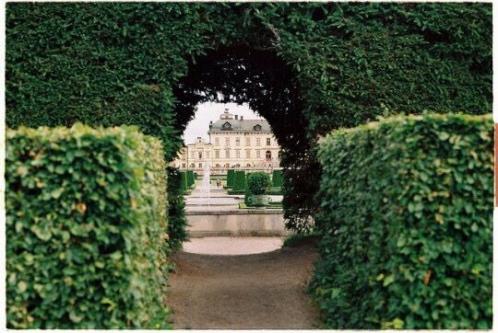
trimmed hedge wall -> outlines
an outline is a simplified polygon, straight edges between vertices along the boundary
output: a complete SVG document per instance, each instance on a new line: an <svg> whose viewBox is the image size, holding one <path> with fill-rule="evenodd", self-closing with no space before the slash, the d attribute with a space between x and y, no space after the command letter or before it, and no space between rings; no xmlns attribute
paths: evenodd
<svg viewBox="0 0 498 333"><path fill-rule="evenodd" d="M491 117L450 114L446 115L427 114L423 116L398 116L352 129L333 132L321 143L319 156L323 169L320 192L321 212L317 218L317 225L324 236L320 246L321 255L311 286L312 291L324 313L327 326L338 329L348 328L361 329L395 328L414 329L457 329L490 328L492 323L492 224L493 202L493 123Z"/></svg>
<svg viewBox="0 0 498 333"><path fill-rule="evenodd" d="M93 129L76 123L72 128L48 128L7 130L6 168L7 246L7 321L10 328L76 329L85 328L167 328L167 310L163 302L168 265L167 254L166 180L162 146L158 140L140 133L133 127Z"/></svg>
<svg viewBox="0 0 498 333"><path fill-rule="evenodd" d="M136 124L145 133L163 138L167 157L173 159L181 146L181 133L194 115L198 103L211 101L247 103L269 122L283 152L281 164L285 171L284 209L288 226L298 230L308 230L307 217L315 212L316 202L312 200L317 190L320 173L315 156L316 138L338 128L356 126L391 112L418 113L425 109L445 112L452 109L470 113L489 113L492 109L492 5L488 3L319 3L313 2L287 3L22 3L9 2L6 6L6 121L9 126L70 125L77 121L98 125ZM165 131L173 114L176 133ZM150 103L151 96L160 104Z"/></svg>
<svg viewBox="0 0 498 333"><path fill-rule="evenodd" d="M228 188L232 188L234 187L235 171L236 170L228 170L227 173L227 184L226 182Z"/></svg>
<svg viewBox="0 0 498 333"><path fill-rule="evenodd" d="M240 191L244 193L245 193L246 185L246 176L245 171L235 171L234 182L233 190L236 191Z"/></svg>
<svg viewBox="0 0 498 333"><path fill-rule="evenodd" d="M179 174L180 182L180 186L182 193L185 193L188 189L189 188L187 176L187 172L185 171L180 171Z"/></svg>
<svg viewBox="0 0 498 333"><path fill-rule="evenodd" d="M283 174L282 170L274 170L272 174L272 186L275 187L282 187L283 185Z"/></svg>
<svg viewBox="0 0 498 333"><path fill-rule="evenodd" d="M189 188L193 186L195 184L195 180L194 173L192 170L187 170L187 184Z"/></svg>
<svg viewBox="0 0 498 333"><path fill-rule="evenodd" d="M179 171L176 168L168 167L168 227L169 243L172 250L177 250L181 248L182 244L188 237L186 229L187 223L185 212L185 201L183 195L186 190L185 173Z"/></svg>

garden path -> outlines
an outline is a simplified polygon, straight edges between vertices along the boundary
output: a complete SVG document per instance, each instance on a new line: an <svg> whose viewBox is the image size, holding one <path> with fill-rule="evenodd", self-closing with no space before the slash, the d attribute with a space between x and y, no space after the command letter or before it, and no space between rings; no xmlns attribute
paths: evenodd
<svg viewBox="0 0 498 333"><path fill-rule="evenodd" d="M260 254L229 256L202 255L183 252L176 253L172 258L177 268L170 278L170 289L167 298L168 305L173 311L173 328L180 329L310 329L319 328L318 311L305 289L312 273L313 263L317 256L315 248L310 243L298 246Z"/></svg>

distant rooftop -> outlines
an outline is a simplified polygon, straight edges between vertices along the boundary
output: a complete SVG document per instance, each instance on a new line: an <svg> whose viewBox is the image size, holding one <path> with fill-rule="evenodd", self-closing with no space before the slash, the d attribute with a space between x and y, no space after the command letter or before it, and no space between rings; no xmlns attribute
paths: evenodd
<svg viewBox="0 0 498 333"><path fill-rule="evenodd" d="M220 119L213 123L210 123L210 128L208 133L217 133L230 131L245 132L253 132L272 133L271 128L267 121L263 119L245 119L241 116L230 114L227 108L225 111L220 117Z"/></svg>

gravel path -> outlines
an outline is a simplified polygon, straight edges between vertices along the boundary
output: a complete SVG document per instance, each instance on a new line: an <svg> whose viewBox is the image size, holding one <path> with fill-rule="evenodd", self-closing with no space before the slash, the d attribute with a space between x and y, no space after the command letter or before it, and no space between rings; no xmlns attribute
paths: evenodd
<svg viewBox="0 0 498 333"><path fill-rule="evenodd" d="M181 252L174 255L173 260L176 264L176 272L170 276L170 290L167 298L169 307L173 310L173 326L177 329L305 329L318 328L318 312L305 290L313 269L313 263L317 256L315 249L311 244L290 248L286 248L271 252L251 255L225 256L203 255Z"/></svg>

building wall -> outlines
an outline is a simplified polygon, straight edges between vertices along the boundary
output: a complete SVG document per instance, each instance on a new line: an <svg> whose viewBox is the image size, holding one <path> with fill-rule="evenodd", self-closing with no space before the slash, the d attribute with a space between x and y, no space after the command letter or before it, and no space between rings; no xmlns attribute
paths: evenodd
<svg viewBox="0 0 498 333"><path fill-rule="evenodd" d="M172 164L182 170L186 169L193 170L201 174L207 165L210 167L212 173L219 174L226 173L228 169L235 169L270 172L276 169L280 169L280 161L279 156L280 148L275 138L272 133L245 132L229 131L218 131L214 133L210 133L210 142L205 142L199 138L196 143L189 144L181 150L179 157Z"/></svg>

